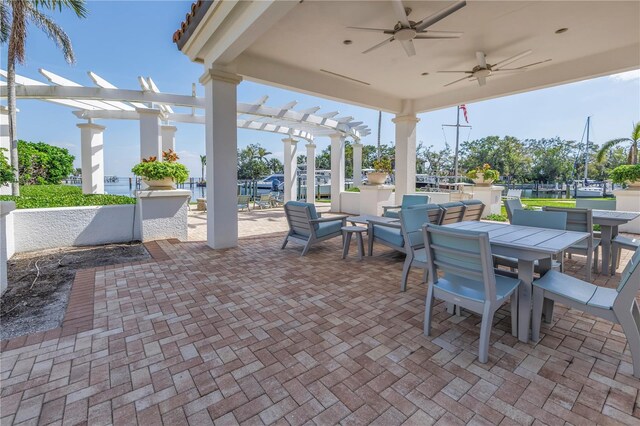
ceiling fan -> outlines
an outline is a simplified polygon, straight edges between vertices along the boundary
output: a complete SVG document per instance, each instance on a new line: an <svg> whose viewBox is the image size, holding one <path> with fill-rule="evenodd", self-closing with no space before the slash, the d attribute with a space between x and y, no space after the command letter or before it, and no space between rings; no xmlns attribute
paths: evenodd
<svg viewBox="0 0 640 426"><path fill-rule="evenodd" d="M529 67L550 61L551 59L536 62L514 68L504 68L514 62L519 60L532 53L532 50L528 50L494 64L490 64L486 62L486 56L484 52L480 51L476 51L476 57L478 64L471 71L437 71L440 73L460 73L469 74L464 77L449 83L443 87L446 87L465 80L471 81L476 80L480 86L485 86L487 78L496 75L495 73L507 74L527 71Z"/></svg>
<svg viewBox="0 0 640 426"><path fill-rule="evenodd" d="M364 54L368 53L385 45L394 41L400 41L407 55L410 57L416 54L415 48L413 44L413 40L435 39L453 39L462 37L462 33L458 32L440 31L429 31L426 29L452 14L466 5L466 1L459 1L448 7L418 22L410 21L408 16L411 12L411 8L405 8L400 0L391 0L398 21L393 29L365 28L361 27L346 27L355 30L384 33L391 36L382 42L362 52Z"/></svg>

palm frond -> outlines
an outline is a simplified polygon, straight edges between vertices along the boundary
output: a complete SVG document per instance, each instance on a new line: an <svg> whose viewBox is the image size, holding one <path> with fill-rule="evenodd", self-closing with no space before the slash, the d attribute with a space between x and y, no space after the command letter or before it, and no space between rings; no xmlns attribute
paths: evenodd
<svg viewBox="0 0 640 426"><path fill-rule="evenodd" d="M30 17L33 23L37 26L52 40L53 40L62 51L66 61L71 64L75 62L75 58L70 39L61 27L54 22L48 17L36 9L32 7L29 11Z"/></svg>
<svg viewBox="0 0 640 426"><path fill-rule="evenodd" d="M0 43L4 43L8 42L10 33L10 13L9 9L10 9L8 0L0 0Z"/></svg>
<svg viewBox="0 0 640 426"><path fill-rule="evenodd" d="M632 140L638 142L636 141L640 141L640 122L639 122L634 125L631 137Z"/></svg>
<svg viewBox="0 0 640 426"><path fill-rule="evenodd" d="M597 162L601 162L610 149L611 149L616 145L623 142L629 141L629 139L627 138L621 138L612 140L609 141L604 143L598 152L597 151L596 160Z"/></svg>
<svg viewBox="0 0 640 426"><path fill-rule="evenodd" d="M36 8L42 7L51 10L57 9L61 12L63 8L71 9L78 17L82 18L87 17L88 11L85 6L85 0L32 0Z"/></svg>

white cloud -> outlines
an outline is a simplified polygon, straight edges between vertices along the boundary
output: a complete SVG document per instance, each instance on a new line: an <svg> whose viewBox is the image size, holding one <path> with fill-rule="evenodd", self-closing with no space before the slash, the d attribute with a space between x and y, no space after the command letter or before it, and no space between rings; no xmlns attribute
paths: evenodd
<svg viewBox="0 0 640 426"><path fill-rule="evenodd" d="M610 78L617 81L629 81L633 80L640 79L640 69L636 70L634 70L617 74L611 75Z"/></svg>

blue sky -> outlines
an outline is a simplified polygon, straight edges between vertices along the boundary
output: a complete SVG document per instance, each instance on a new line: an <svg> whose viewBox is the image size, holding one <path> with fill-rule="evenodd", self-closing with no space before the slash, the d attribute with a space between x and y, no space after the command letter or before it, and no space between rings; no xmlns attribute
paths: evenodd
<svg viewBox="0 0 640 426"><path fill-rule="evenodd" d="M72 66L67 65L53 43L36 28L29 27L26 65L17 67L19 74L42 81L47 81L37 72L40 67L87 86L93 85L86 72L92 71L121 88L138 89L138 75L151 76L162 91L183 94L191 94L191 84L197 81L203 70L201 65L192 63L178 51L171 38L190 6L188 1L88 1L89 17L81 21L68 13L49 13L65 30L73 42L77 63ZM528 138L559 137L570 140L580 140L587 115L592 115L592 141L599 143L615 138L629 136L633 122L640 120L640 71L621 74L467 105L472 131L462 130L461 139L475 139L490 135L510 135L523 139ZM19 100L18 134L21 139L46 142L68 148L79 159L80 130L75 126L81 121L72 116L70 108L40 101ZM325 111L337 110L369 125L374 131L363 143L376 144L377 111L335 102L294 92L243 81L239 87L238 101L251 102L266 94L270 96L269 105L279 106L295 99L301 109L319 105ZM129 176L131 167L139 160L139 130L137 121L105 121L105 166L107 175ZM442 124L455 124L455 108L420 114L417 135L418 140L438 148L455 141L455 129L449 128L443 131ZM204 153L204 126L179 124L176 138L177 150L195 177L200 175L199 155ZM282 159L282 137L272 134L241 129L238 135L239 147L258 142ZM383 114L381 141L388 144L395 137L390 114ZM0 67L6 69L6 46L2 45ZM319 150L329 145L328 140L317 139ZM203 96L203 88L197 84L198 95Z"/></svg>

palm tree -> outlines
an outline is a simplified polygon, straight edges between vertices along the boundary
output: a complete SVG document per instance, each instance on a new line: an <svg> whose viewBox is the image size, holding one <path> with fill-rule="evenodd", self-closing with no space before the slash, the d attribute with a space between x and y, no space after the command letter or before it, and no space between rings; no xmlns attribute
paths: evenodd
<svg viewBox="0 0 640 426"><path fill-rule="evenodd" d="M256 154L255 154L257 159L262 162L266 162L267 161L266 156L273 154L262 147L258 147L257 150Z"/></svg>
<svg viewBox="0 0 640 426"><path fill-rule="evenodd" d="M200 155L201 165L201 182L204 182L205 180L205 171L206 161L206 155Z"/></svg>
<svg viewBox="0 0 640 426"><path fill-rule="evenodd" d="M596 158L597 161L600 162L604 159L605 155L616 145L620 143L627 142L632 142L629 148L628 159L628 163L633 165L638 164L638 159L639 155L638 153L640 138L640 122L634 125L630 138L620 138L608 141L609 142L604 143L600 150L598 152Z"/></svg>
<svg viewBox="0 0 640 426"><path fill-rule="evenodd" d="M16 181L12 185L12 195L19 195L18 173L18 157L16 127L16 102L15 71L16 63L24 64L25 60L25 48L27 33L27 26L30 22L41 29L62 51L66 61L71 64L75 59L70 39L62 29L47 16L40 12L39 8L44 8L50 10L69 8L80 18L84 18L87 13L84 0L0 0L0 43L8 43L7 66L7 80L9 123L9 133L11 144L11 163L14 168Z"/></svg>

